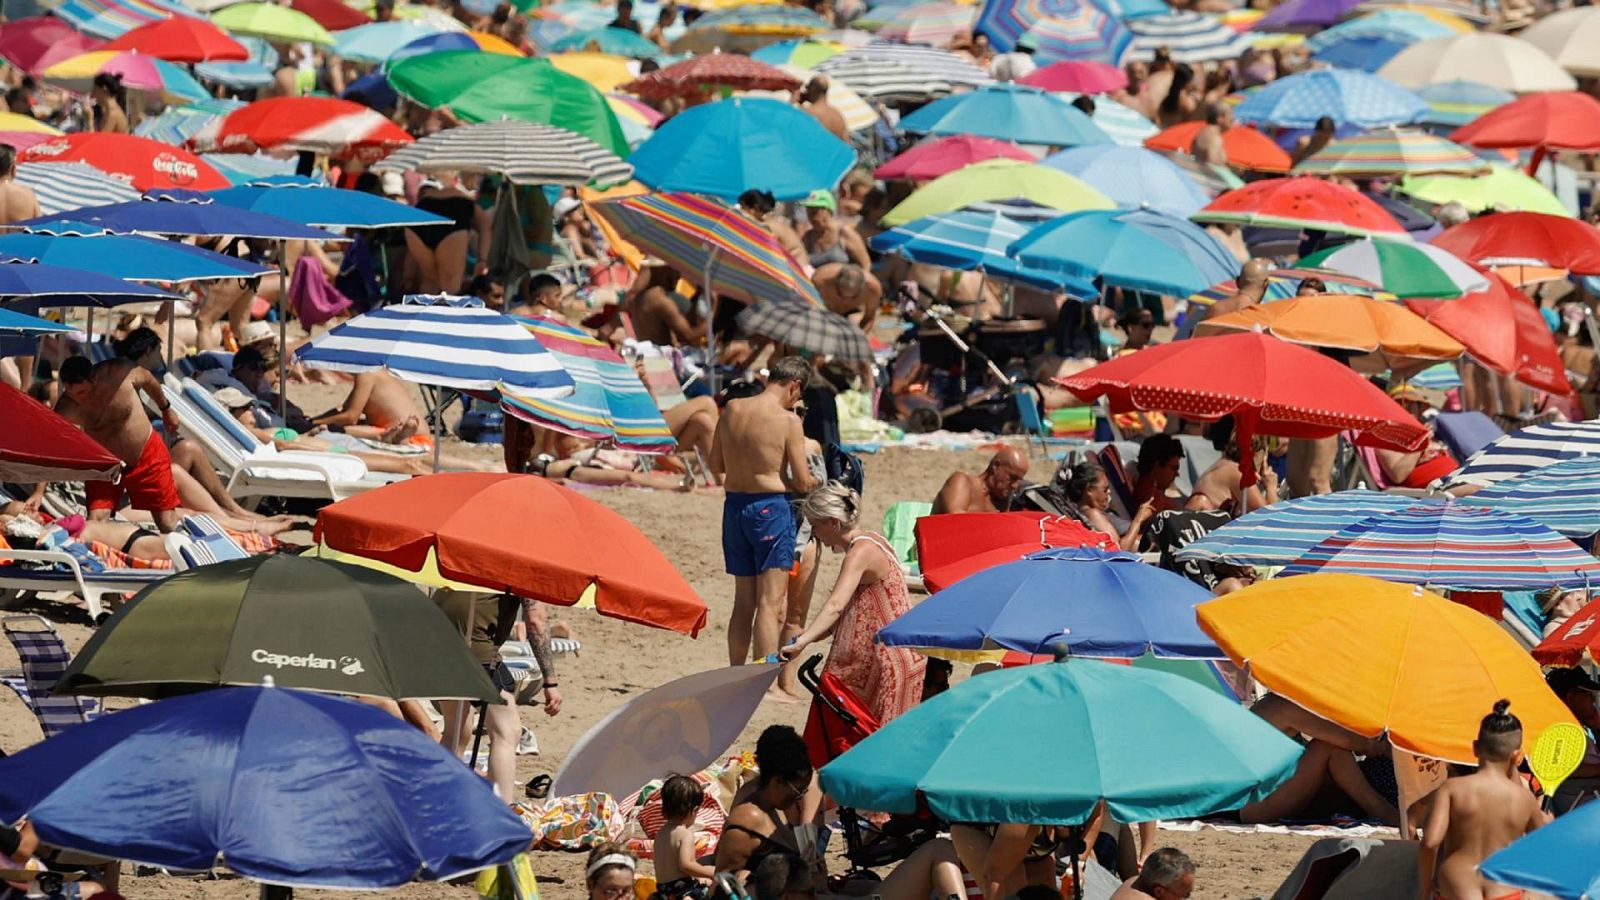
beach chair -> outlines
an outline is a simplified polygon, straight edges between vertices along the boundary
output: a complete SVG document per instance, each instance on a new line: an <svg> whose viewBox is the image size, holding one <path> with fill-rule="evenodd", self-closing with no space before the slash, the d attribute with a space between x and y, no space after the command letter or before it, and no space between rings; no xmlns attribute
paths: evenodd
<svg viewBox="0 0 1600 900"><path fill-rule="evenodd" d="M14 605L22 594L73 593L84 599L91 620L97 624L109 615L103 602L103 596L134 593L171 575L173 571L164 569L105 569L96 571L85 569L78 559L68 553L56 550L0 548L0 591L12 594L3 605ZM24 562L52 564L48 568L17 565Z"/></svg>
<svg viewBox="0 0 1600 900"><path fill-rule="evenodd" d="M51 691L70 663L71 657L53 626L40 615L27 614L6 616L0 626L20 657L22 668L22 676L0 678L10 688L27 704L37 718L46 739L55 736L71 726L87 722L100 714L98 700L73 696L52 696Z"/></svg>
<svg viewBox="0 0 1600 900"><path fill-rule="evenodd" d="M186 517L181 521L178 530L164 538L164 544L177 572L222 561L243 559L251 555L208 515L199 514Z"/></svg>
<svg viewBox="0 0 1600 900"><path fill-rule="evenodd" d="M670 357L655 355L642 357L641 364L643 375L642 379L660 411L665 411L687 400Z"/></svg>
<svg viewBox="0 0 1600 900"><path fill-rule="evenodd" d="M1108 482L1112 490L1112 499L1120 505L1120 514L1130 518L1132 514L1137 508L1132 486L1127 480L1127 468L1124 457L1116 444L1108 444L1100 449L1095 455L1107 477ZM1135 451L1134 458L1138 457Z"/></svg>

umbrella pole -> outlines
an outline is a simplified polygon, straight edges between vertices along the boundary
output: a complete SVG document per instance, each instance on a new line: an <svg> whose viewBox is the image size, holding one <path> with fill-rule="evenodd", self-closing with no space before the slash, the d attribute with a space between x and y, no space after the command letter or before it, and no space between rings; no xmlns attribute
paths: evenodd
<svg viewBox="0 0 1600 900"><path fill-rule="evenodd" d="M280 422L285 422L287 417L287 275L285 267L287 240L280 241L278 262L279 288L277 303L277 310L279 317L279 379L278 390L279 396L278 413Z"/></svg>
<svg viewBox="0 0 1600 900"><path fill-rule="evenodd" d="M711 319L707 324L706 344L707 348L707 385L714 399L717 393L716 354L715 344L716 340L714 329L716 317L717 296L712 290L712 280L717 250L711 247L706 260L703 271L703 289L706 294L708 315Z"/></svg>
<svg viewBox="0 0 1600 900"><path fill-rule="evenodd" d="M166 367L171 371L174 361L176 305L176 300L167 301L165 309L167 314Z"/></svg>
<svg viewBox="0 0 1600 900"><path fill-rule="evenodd" d="M86 308L86 325L85 330L86 338L86 342L92 342L94 337L94 308L91 306Z"/></svg>
<svg viewBox="0 0 1600 900"><path fill-rule="evenodd" d="M293 894L293 889L287 886L275 885L271 885L263 883L260 886L259 896L260 900L292 900Z"/></svg>

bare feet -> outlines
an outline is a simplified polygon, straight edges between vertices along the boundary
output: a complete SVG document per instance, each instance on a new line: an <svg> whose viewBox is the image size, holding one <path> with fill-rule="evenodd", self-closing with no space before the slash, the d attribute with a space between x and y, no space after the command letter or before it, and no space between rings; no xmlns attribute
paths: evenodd
<svg viewBox="0 0 1600 900"><path fill-rule="evenodd" d="M413 415L387 429L380 435L379 440L386 443L396 444L403 443L416 434L421 426L421 421L417 416Z"/></svg>

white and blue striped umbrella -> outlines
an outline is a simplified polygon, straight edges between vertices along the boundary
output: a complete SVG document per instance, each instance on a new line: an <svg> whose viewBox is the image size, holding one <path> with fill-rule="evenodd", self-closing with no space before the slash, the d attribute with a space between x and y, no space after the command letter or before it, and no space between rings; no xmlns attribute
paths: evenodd
<svg viewBox="0 0 1600 900"><path fill-rule="evenodd" d="M1127 27L1135 34L1128 60L1151 60L1159 48L1168 47L1172 59L1179 62L1192 63L1233 60L1252 47L1251 35L1235 31L1216 17L1198 12L1182 11L1169 14L1144 17L1127 22Z"/></svg>
<svg viewBox="0 0 1600 900"><path fill-rule="evenodd" d="M181 106L169 106L159 115L145 119L133 130L136 136L149 138L171 146L184 147L189 139L210 123L245 105L242 101L226 98L212 98Z"/></svg>
<svg viewBox="0 0 1600 900"><path fill-rule="evenodd" d="M1095 105L1091 120L1118 145L1137 147L1142 147L1145 140L1158 133L1160 129L1147 117L1135 109L1103 95L1095 95L1090 98ZM1061 93L1062 97L1070 101L1081 95L1074 93Z"/></svg>
<svg viewBox="0 0 1600 900"><path fill-rule="evenodd" d="M1456 473L1447 487L1461 484L1490 485L1566 459L1585 456L1600 456L1600 421L1551 423L1529 426L1497 439L1467 459L1461 470Z"/></svg>
<svg viewBox="0 0 1600 900"><path fill-rule="evenodd" d="M1580 538L1600 533L1600 491L1595 490L1600 481L1600 457L1578 457L1539 468L1489 486L1471 496L1470 503L1523 515L1569 537Z"/></svg>
<svg viewBox="0 0 1600 900"><path fill-rule="evenodd" d="M15 177L17 181L32 187L39 202L42 215L53 215L83 207L107 205L138 200L141 194L130 186L87 164L75 162L25 162L17 165Z"/></svg>
<svg viewBox="0 0 1600 900"><path fill-rule="evenodd" d="M461 390L494 390L504 386L523 396L558 397L572 394L575 381L529 331L512 318L487 308L436 304L441 298L416 298L424 301L389 306L349 319L298 349L295 357L310 367L357 373L384 368L403 380Z"/></svg>
<svg viewBox="0 0 1600 900"><path fill-rule="evenodd" d="M232 35L248 49L249 57L247 61L198 63L194 67L195 76L202 80L215 83L238 90L245 90L263 87L273 83L275 71L279 68L280 56L271 43L262 38L248 35Z"/></svg>
<svg viewBox="0 0 1600 900"><path fill-rule="evenodd" d="M1368 490L1350 490L1296 498L1253 511L1184 546L1174 554L1177 559L1255 566L1280 566L1296 560L1322 541L1346 527L1369 517L1412 507L1424 502L1414 498Z"/></svg>

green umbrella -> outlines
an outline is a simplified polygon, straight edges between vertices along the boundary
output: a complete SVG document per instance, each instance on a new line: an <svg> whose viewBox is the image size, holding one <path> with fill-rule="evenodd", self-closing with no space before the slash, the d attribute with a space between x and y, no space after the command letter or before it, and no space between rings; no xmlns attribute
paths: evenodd
<svg viewBox="0 0 1600 900"><path fill-rule="evenodd" d="M184 571L141 591L97 630L74 659L55 689L63 693L157 698L215 686L260 684L269 676L280 686L330 693L393 698L462 699L498 702L499 694L450 620L417 588L397 578L362 567L306 557L272 555L223 562Z"/></svg>
<svg viewBox="0 0 1600 900"><path fill-rule="evenodd" d="M1573 213L1543 184L1520 170L1506 166L1495 166L1486 174L1471 176L1437 175L1404 177L1396 188L1402 193L1426 202L1440 205L1457 201L1474 213L1501 205L1511 210L1543 213L1571 217Z"/></svg>
<svg viewBox="0 0 1600 900"><path fill-rule="evenodd" d="M225 7L211 16L212 23L235 34L255 36L282 43L307 42L331 47L336 42L331 34L312 18L291 8L274 3L247 2Z"/></svg>
<svg viewBox="0 0 1600 900"><path fill-rule="evenodd" d="M944 175L919 188L881 218L885 226L899 225L931 215L955 210L975 203L1020 200L1066 212L1088 209L1111 209L1116 206L1108 197L1081 180L1051 167L1007 159L996 159L972 164Z"/></svg>
<svg viewBox="0 0 1600 900"><path fill-rule="evenodd" d="M1402 298L1452 298L1487 289L1488 283L1483 276L1464 261L1445 250L1432 245L1405 240L1365 238L1315 253L1301 259L1297 265L1308 267L1323 267L1367 280Z"/></svg>
<svg viewBox="0 0 1600 900"><path fill-rule="evenodd" d="M619 123L600 91L577 77L559 71L549 61L473 51L444 51L404 59L389 70L388 80L402 96L430 108L446 107L459 119L467 123L512 119L552 125L585 136L623 158L631 152Z"/></svg>

